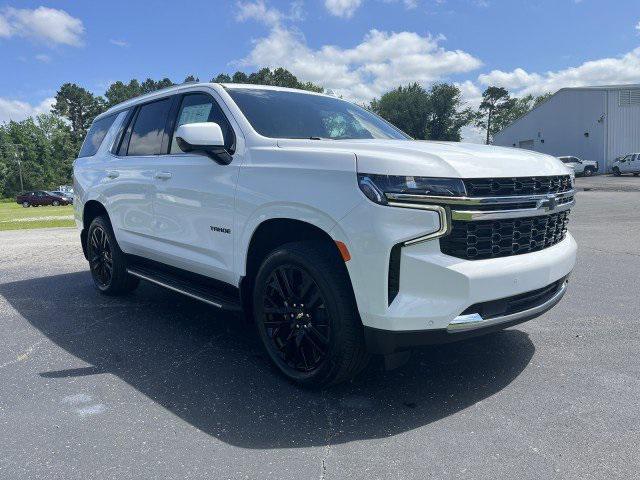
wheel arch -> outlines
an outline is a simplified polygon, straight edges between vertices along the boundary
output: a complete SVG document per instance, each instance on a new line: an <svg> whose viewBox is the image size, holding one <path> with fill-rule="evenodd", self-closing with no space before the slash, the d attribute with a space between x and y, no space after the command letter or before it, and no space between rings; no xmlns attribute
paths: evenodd
<svg viewBox="0 0 640 480"><path fill-rule="evenodd" d="M81 242L84 255L88 260L86 245L86 238L89 227L91 223L97 216L104 215L109 218L108 212L103 204L96 200L89 200L83 205L82 220L83 227L81 231Z"/></svg>
<svg viewBox="0 0 640 480"><path fill-rule="evenodd" d="M253 231L247 247L244 259L244 274L240 281L240 290L244 308L250 317L252 310L250 300L255 276L264 258L271 252L280 246L290 242L307 241L319 241L326 245L339 259L349 284L352 294L354 293L351 277L345 263L343 255L333 237L324 229L307 221L284 217L266 219L256 227Z"/></svg>

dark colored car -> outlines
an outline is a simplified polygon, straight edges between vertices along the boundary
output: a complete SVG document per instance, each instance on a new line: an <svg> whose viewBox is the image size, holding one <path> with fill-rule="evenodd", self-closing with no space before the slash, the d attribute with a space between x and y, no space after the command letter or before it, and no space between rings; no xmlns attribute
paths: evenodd
<svg viewBox="0 0 640 480"><path fill-rule="evenodd" d="M53 205L51 206L68 205L73 202L70 198L52 193L47 191L31 191L20 194L16 198L16 202L26 208L30 206Z"/></svg>

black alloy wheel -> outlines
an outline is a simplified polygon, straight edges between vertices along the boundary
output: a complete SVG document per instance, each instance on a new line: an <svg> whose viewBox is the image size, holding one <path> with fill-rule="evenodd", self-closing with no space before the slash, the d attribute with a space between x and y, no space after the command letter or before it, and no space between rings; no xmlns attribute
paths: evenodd
<svg viewBox="0 0 640 480"><path fill-rule="evenodd" d="M267 280L267 287L264 292L262 306L263 318L262 323L273 348L283 363L290 368L303 373L309 373L320 367L327 357L331 332L329 315L324 298L318 286L309 273L298 266L289 264L280 266L273 270Z"/></svg>
<svg viewBox="0 0 640 480"><path fill-rule="evenodd" d="M90 269L95 282L99 289L104 290L109 288L113 277L113 250L107 234L105 230L102 226L96 225L91 231L88 240L88 254L90 265Z"/></svg>
<svg viewBox="0 0 640 480"><path fill-rule="evenodd" d="M263 345L272 363L290 380L307 387L324 387L351 379L367 365L369 356L365 346L363 329L347 270L337 248L328 242L310 240L284 244L267 255L255 275L252 297L253 317Z"/></svg>

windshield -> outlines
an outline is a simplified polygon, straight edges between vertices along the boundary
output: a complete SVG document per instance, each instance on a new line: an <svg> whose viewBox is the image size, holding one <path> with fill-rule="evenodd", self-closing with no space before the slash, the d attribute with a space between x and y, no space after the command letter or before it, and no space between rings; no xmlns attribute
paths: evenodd
<svg viewBox="0 0 640 480"><path fill-rule="evenodd" d="M255 130L261 135L272 138L355 139L400 139L405 140L411 138L376 115L354 104L334 98L303 93L262 89L227 88L228 92Z"/></svg>

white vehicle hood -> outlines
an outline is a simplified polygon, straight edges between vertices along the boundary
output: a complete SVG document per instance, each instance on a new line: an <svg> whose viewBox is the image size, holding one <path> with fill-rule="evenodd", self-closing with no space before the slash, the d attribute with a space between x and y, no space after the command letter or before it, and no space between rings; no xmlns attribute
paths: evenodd
<svg viewBox="0 0 640 480"><path fill-rule="evenodd" d="M285 149L311 149L317 151L321 149L350 152L356 155L358 171L362 173L396 175L426 176L460 178L512 177L567 175L572 171L555 157L527 150L465 143L409 140L302 140L278 139L278 146Z"/></svg>

